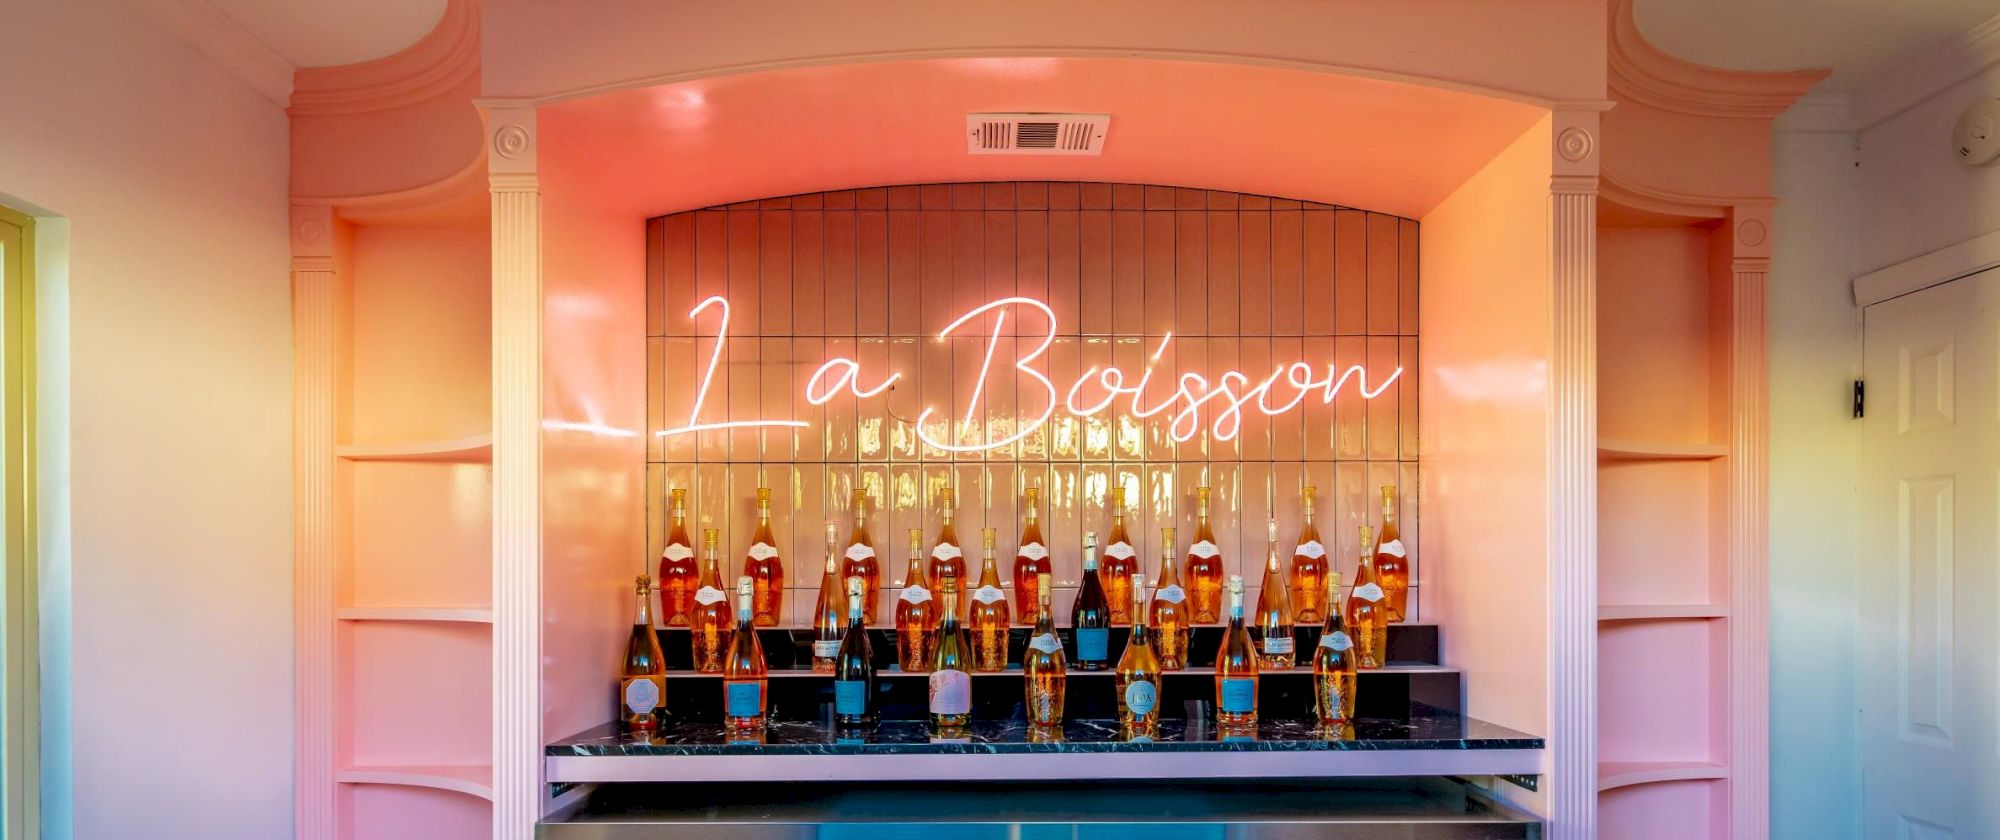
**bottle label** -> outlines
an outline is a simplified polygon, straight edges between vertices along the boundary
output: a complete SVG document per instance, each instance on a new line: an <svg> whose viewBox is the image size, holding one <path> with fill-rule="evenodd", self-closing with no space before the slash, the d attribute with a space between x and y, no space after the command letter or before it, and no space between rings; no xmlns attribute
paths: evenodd
<svg viewBox="0 0 2000 840"><path fill-rule="evenodd" d="M933 671L929 678L929 711L934 714L969 714L971 702L971 676L962 670Z"/></svg>
<svg viewBox="0 0 2000 840"><path fill-rule="evenodd" d="M1380 601L1384 596L1384 591L1377 583L1371 582L1353 590L1353 597L1372 602Z"/></svg>
<svg viewBox="0 0 2000 840"><path fill-rule="evenodd" d="M948 560L961 558L963 554L958 546L948 543L941 543L934 547L931 553L931 558L935 560Z"/></svg>
<svg viewBox="0 0 2000 840"><path fill-rule="evenodd" d="M1273 635L1263 638L1263 653L1273 655L1292 654L1295 649L1295 640L1289 635Z"/></svg>
<svg viewBox="0 0 2000 840"><path fill-rule="evenodd" d="M682 562L694 557L694 552L691 547L681 544L670 544L665 547L662 554L663 559L674 562Z"/></svg>
<svg viewBox="0 0 2000 840"><path fill-rule="evenodd" d="M760 541L752 545L748 551L748 556L751 560L764 561L778 556L779 552L776 547Z"/></svg>
<svg viewBox="0 0 2000 840"><path fill-rule="evenodd" d="M1151 713L1157 704L1158 690L1152 681L1135 680L1126 686L1124 694L1125 705L1132 714L1144 716Z"/></svg>
<svg viewBox="0 0 2000 840"><path fill-rule="evenodd" d="M633 715L651 714L659 708L663 694L663 681L660 677L642 676L629 678L624 681L621 693L625 707Z"/></svg>
<svg viewBox="0 0 2000 840"><path fill-rule="evenodd" d="M1075 631L1079 661L1088 662L1099 662L1108 660L1108 628L1077 628Z"/></svg>
<svg viewBox="0 0 2000 840"><path fill-rule="evenodd" d="M921 586L912 585L903 589L900 597L902 601L913 604L918 604L929 601L932 597L929 590Z"/></svg>
<svg viewBox="0 0 2000 840"><path fill-rule="evenodd" d="M1380 545L1377 550L1377 554L1393 556L1401 558L1406 556L1406 550L1399 539L1387 542Z"/></svg>
<svg viewBox="0 0 2000 840"><path fill-rule="evenodd" d="M1182 587L1176 584L1161 588L1155 592L1156 599L1178 604L1185 601L1185 592Z"/></svg>
<svg viewBox="0 0 2000 840"><path fill-rule="evenodd" d="M814 640L813 645L813 654L815 658L827 659L837 656L839 651L840 641L836 640Z"/></svg>
<svg viewBox="0 0 2000 840"><path fill-rule="evenodd" d="M860 715L866 712L866 682L861 680L836 680L834 684L835 692L835 714L846 715Z"/></svg>
<svg viewBox="0 0 2000 840"><path fill-rule="evenodd" d="M1018 556L1027 558L1031 560L1040 560L1048 557L1048 550L1044 544L1037 542L1022 545L1018 551Z"/></svg>
<svg viewBox="0 0 2000 840"><path fill-rule="evenodd" d="M874 558L876 554L872 546L860 542L849 546L843 554L848 560L860 561Z"/></svg>
<svg viewBox="0 0 2000 840"><path fill-rule="evenodd" d="M1136 556L1136 552L1133 546L1128 542L1120 541L1111 544L1104 549L1104 556L1123 560Z"/></svg>
<svg viewBox="0 0 2000 840"><path fill-rule="evenodd" d="M1325 556L1326 551L1322 543L1316 540L1308 540L1299 544L1295 552L1296 555L1317 559Z"/></svg>
<svg viewBox="0 0 2000 840"><path fill-rule="evenodd" d="M974 599L984 604L990 604L1004 600L1006 596L1000 588L993 586L981 586L973 595Z"/></svg>
<svg viewBox="0 0 2000 840"><path fill-rule="evenodd" d="M1245 714L1253 712L1255 708L1256 692L1256 679L1252 677L1224 677L1221 683L1221 710L1228 713Z"/></svg>
<svg viewBox="0 0 2000 840"><path fill-rule="evenodd" d="M1029 643L1029 648L1042 653L1055 653L1062 650L1062 645L1058 637L1053 634L1041 634L1032 638Z"/></svg>
<svg viewBox="0 0 2000 840"><path fill-rule="evenodd" d="M718 603L725 601L727 596L722 590L714 587L702 587L696 594L695 599L699 604L706 605Z"/></svg>
<svg viewBox="0 0 2000 840"><path fill-rule="evenodd" d="M1323 635L1318 646L1330 649L1337 653L1345 652L1353 647L1352 639L1344 632L1336 631L1332 633Z"/></svg>
<svg viewBox="0 0 2000 840"><path fill-rule="evenodd" d="M730 717L756 717L763 715L762 687L759 683L752 681L732 681L725 684L725 693L726 715Z"/></svg>
<svg viewBox="0 0 2000 840"><path fill-rule="evenodd" d="M1211 541L1203 540L1195 543L1191 546L1189 552L1191 556L1206 559L1211 559L1219 556L1219 547Z"/></svg>

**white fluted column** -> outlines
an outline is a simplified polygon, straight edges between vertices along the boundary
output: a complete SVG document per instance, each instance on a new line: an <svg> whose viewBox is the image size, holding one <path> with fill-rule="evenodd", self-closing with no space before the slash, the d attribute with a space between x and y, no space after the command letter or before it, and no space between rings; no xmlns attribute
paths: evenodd
<svg viewBox="0 0 2000 840"><path fill-rule="evenodd" d="M305 840L332 840L335 827L335 591L337 543L335 488L336 392L340 348L338 341L339 289L332 256L333 229L330 206L293 206L291 213L294 370L294 683L296 739L295 766L295 837Z"/></svg>
<svg viewBox="0 0 2000 840"><path fill-rule="evenodd" d="M1766 288L1770 261L1770 204L1766 202L1733 207L1729 221L1732 249L1728 490L1729 494L1728 548L1730 597L1729 640L1730 704L1729 761L1733 840L1759 840L1769 836L1768 784L1768 524Z"/></svg>

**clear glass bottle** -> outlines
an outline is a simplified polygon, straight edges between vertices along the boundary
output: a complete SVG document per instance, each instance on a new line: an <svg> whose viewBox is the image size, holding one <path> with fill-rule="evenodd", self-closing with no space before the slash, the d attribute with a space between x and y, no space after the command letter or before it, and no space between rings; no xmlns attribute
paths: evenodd
<svg viewBox="0 0 2000 840"><path fill-rule="evenodd" d="M908 533L910 550L906 576L895 607L895 622L899 668L908 672L922 672L928 670L934 650L938 624L938 601L930 590L924 569L925 560L922 550L922 529L910 529Z"/></svg>
<svg viewBox="0 0 2000 840"><path fill-rule="evenodd" d="M1336 729L1352 721L1355 706L1357 681L1354 644L1348 633L1342 610L1334 609L1328 611L1314 656L1315 711L1321 726ZM1340 576L1336 570L1327 574L1325 592L1326 603L1339 604Z"/></svg>
<svg viewBox="0 0 2000 840"><path fill-rule="evenodd" d="M1040 529L1038 512L1040 492L1035 486L1025 491L1025 519L1017 546L1017 555L1013 565L1013 579L1018 609L1025 616L1033 611L1038 599L1036 588L1039 576L1052 572L1048 551Z"/></svg>
<svg viewBox="0 0 2000 840"><path fill-rule="evenodd" d="M1040 573L1035 626L1023 657L1026 716L1031 727L1058 727L1062 724L1066 687L1066 666L1063 646L1055 631L1048 573Z"/></svg>
<svg viewBox="0 0 2000 840"><path fill-rule="evenodd" d="M982 531L982 567L978 588L964 601L969 607L974 669L980 672L996 672L1005 670L1008 664L1010 608L1005 591L1001 588L995 555L996 529L987 528Z"/></svg>
<svg viewBox="0 0 2000 840"><path fill-rule="evenodd" d="M1291 670L1295 664L1294 622L1290 607L1287 586L1279 556L1277 523L1274 518L1267 523L1268 543L1266 568L1260 587L1252 638L1257 642L1261 671Z"/></svg>
<svg viewBox="0 0 2000 840"><path fill-rule="evenodd" d="M695 593L691 617L692 659L695 671L703 673L717 673L723 671L723 660L729 640L731 620L728 594L721 587L718 552L719 532L715 529L703 529L703 557L699 587Z"/></svg>
<svg viewBox="0 0 2000 840"><path fill-rule="evenodd" d="M784 599L784 567L771 525L771 492L769 488L758 488L756 493L757 505L757 525L743 564L743 575L751 578L755 588L753 598L753 618L756 626L765 627L776 626L782 622Z"/></svg>
<svg viewBox="0 0 2000 840"><path fill-rule="evenodd" d="M1121 731L1128 737L1153 735L1157 731L1161 667L1146 625L1146 607L1143 594L1144 580L1142 575L1135 573L1131 577L1131 600L1128 613L1131 617L1131 635L1117 665L1114 685Z"/></svg>
<svg viewBox="0 0 2000 840"><path fill-rule="evenodd" d="M1095 671L1107 669L1112 665L1108 650L1112 614L1110 605L1099 581L1099 563L1097 557L1097 536L1095 532L1085 532L1084 539L1081 583L1073 603L1071 619L1076 648L1075 667L1081 671Z"/></svg>
<svg viewBox="0 0 2000 840"><path fill-rule="evenodd" d="M960 601L953 605L962 616L967 614L963 600L968 589L965 575L966 569L961 546L955 530L955 493L949 486L940 490L939 499L941 520L936 542L931 550L928 576L933 585L941 590L943 581L949 578L957 581Z"/></svg>
<svg viewBox="0 0 2000 840"><path fill-rule="evenodd" d="M1152 627L1155 631L1157 649L1162 671L1177 671L1186 667L1186 652L1191 629L1186 594L1181 585L1175 563L1177 545L1175 528L1169 527L1161 529L1161 569L1150 606Z"/></svg>
<svg viewBox="0 0 2000 840"><path fill-rule="evenodd" d="M1189 600L1190 621L1194 624L1208 624L1217 622L1220 618L1225 561L1215 538L1210 522L1210 488L1200 486L1197 490L1197 523L1185 562Z"/></svg>
<svg viewBox="0 0 2000 840"><path fill-rule="evenodd" d="M651 731L657 728L659 721L658 715L664 704L666 667L657 633L653 627L651 603L653 591L650 578L642 574L636 578L637 607L621 674L619 697L621 722L631 731Z"/></svg>
<svg viewBox="0 0 2000 840"><path fill-rule="evenodd" d="M838 573L840 557L838 546L837 521L828 520L825 531L824 573L814 614L814 635L812 655L814 673L832 674L835 670L835 659L838 654L845 624L843 606L846 602L842 580Z"/></svg>
<svg viewBox="0 0 2000 840"><path fill-rule="evenodd" d="M686 526L686 489L676 488L671 492L671 521L660 563L660 579L663 619L667 626L685 627L691 625L695 594L699 586L700 571L695 551Z"/></svg>
<svg viewBox="0 0 2000 840"><path fill-rule="evenodd" d="M855 490L852 496L853 526L844 553L844 560L841 577L860 577L864 582L864 617L869 626L876 624L880 572L876 551L866 525L868 496L865 490Z"/></svg>
<svg viewBox="0 0 2000 840"><path fill-rule="evenodd" d="M1122 486L1111 488L1111 527L1103 551L1097 576L1111 609L1112 624L1123 624L1132 620L1127 610L1134 603L1140 603L1132 594L1132 578L1138 571L1137 551L1127 535L1126 522L1126 490Z"/></svg>
<svg viewBox="0 0 2000 840"><path fill-rule="evenodd" d="M1383 502L1380 541L1375 553L1375 569L1378 582L1385 594L1384 612L1387 623L1402 623L1406 617L1410 570L1406 550L1401 541L1396 520L1396 499L1394 486L1383 486L1382 491Z"/></svg>
<svg viewBox="0 0 2000 840"><path fill-rule="evenodd" d="M723 679L726 728L732 730L764 729L766 719L767 691L767 667L753 620L754 582L749 576L738 578L737 595L736 626L724 664Z"/></svg>
<svg viewBox="0 0 2000 840"><path fill-rule="evenodd" d="M876 715L875 700L876 671L873 663L872 648L864 622L863 608L864 584L860 578L847 578L847 623L834 660L835 724L851 726L870 723Z"/></svg>
<svg viewBox="0 0 2000 840"><path fill-rule="evenodd" d="M1380 669L1386 662L1386 597L1373 565L1373 534L1368 525L1360 527L1360 557L1355 584L1346 602L1345 608L1348 631L1355 644L1356 666L1362 670Z"/></svg>
<svg viewBox="0 0 2000 840"><path fill-rule="evenodd" d="M930 722L935 733L955 738L969 725L971 708L970 646L955 610L950 607L951 597L956 595L956 581L947 581L944 592L946 607L940 626L935 653L932 659L928 688L928 705Z"/></svg>
<svg viewBox="0 0 2000 840"><path fill-rule="evenodd" d="M1289 573L1289 590L1295 623L1304 625L1322 622L1327 614L1328 603L1323 600L1325 578L1330 566L1325 548L1321 541L1314 522L1316 489L1310 485L1301 489L1302 522Z"/></svg>
<svg viewBox="0 0 2000 840"><path fill-rule="evenodd" d="M1215 666L1216 720L1220 729L1254 728L1257 721L1257 690L1259 666L1256 648L1245 625L1244 606L1244 584L1241 576L1233 575L1228 577L1229 621L1218 649Z"/></svg>

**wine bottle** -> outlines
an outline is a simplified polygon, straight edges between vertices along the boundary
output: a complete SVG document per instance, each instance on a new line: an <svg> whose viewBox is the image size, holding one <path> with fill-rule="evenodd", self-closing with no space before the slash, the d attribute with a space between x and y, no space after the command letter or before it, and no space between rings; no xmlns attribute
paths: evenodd
<svg viewBox="0 0 2000 840"><path fill-rule="evenodd" d="M1127 535L1126 524L1126 490L1122 486L1111 488L1111 527L1100 563L1098 577L1111 611L1112 624L1123 624L1132 620L1127 611L1133 603L1140 603L1132 595L1132 576L1138 572L1137 551Z"/></svg>
<svg viewBox="0 0 2000 840"><path fill-rule="evenodd" d="M954 525L955 513L955 493L949 486L940 490L939 498L941 522L936 542L931 551L928 573L932 585L942 589L942 582L948 578L957 581L960 601L953 605L962 615L966 615L963 600L966 591L965 564Z"/></svg>
<svg viewBox="0 0 2000 840"><path fill-rule="evenodd" d="M1120 727L1127 736L1150 736L1156 730L1158 719L1159 683L1161 667L1146 626L1146 610L1143 595L1144 581L1142 575L1135 573L1131 577L1131 602L1128 613L1131 617L1131 635L1117 665L1115 687Z"/></svg>
<svg viewBox="0 0 2000 840"><path fill-rule="evenodd" d="M1155 629L1160 666L1163 671L1176 671L1186 667L1186 653L1190 630L1185 593L1181 586L1175 563L1176 547L1176 528L1161 528L1161 569L1151 603L1151 624Z"/></svg>
<svg viewBox="0 0 2000 840"><path fill-rule="evenodd" d="M863 616L864 584L859 577L846 579L847 621L844 634L840 641L834 665L835 717L836 724L851 725L864 724L873 720L875 713L875 690L876 672L873 664L872 649Z"/></svg>
<svg viewBox="0 0 2000 840"><path fill-rule="evenodd" d="M1195 624L1215 623L1219 621L1225 561L1215 540L1209 517L1210 491L1209 487L1198 487L1197 492L1197 523L1185 563L1188 582L1190 621Z"/></svg>
<svg viewBox="0 0 2000 840"><path fill-rule="evenodd" d="M919 672L928 671L936 640L938 602L933 596L925 576L921 529L910 529L908 571L895 608L895 623L899 666L903 671Z"/></svg>
<svg viewBox="0 0 2000 840"><path fill-rule="evenodd" d="M837 521L828 520L825 528L824 573L814 615L813 667L815 673L833 673L846 622L842 605L846 603L843 586L838 571L840 556L838 549Z"/></svg>
<svg viewBox="0 0 2000 840"><path fill-rule="evenodd" d="M763 729L765 725L767 668L753 619L754 583L749 576L738 578L736 623L723 671L726 728L733 730Z"/></svg>
<svg viewBox="0 0 2000 840"><path fill-rule="evenodd" d="M1386 660L1386 598L1373 565L1372 530L1364 524L1360 529L1360 556L1355 585L1346 602L1346 621L1349 633L1355 645L1356 666L1363 671L1382 668Z"/></svg>
<svg viewBox="0 0 2000 840"><path fill-rule="evenodd" d="M1382 491L1383 502L1380 541L1375 554L1375 569L1379 584L1385 594L1385 619L1387 623L1402 623L1406 616L1409 581L1409 567L1406 550L1400 540L1396 520L1395 486L1383 486Z"/></svg>
<svg viewBox="0 0 2000 840"><path fill-rule="evenodd" d="M650 578L642 574L636 578L637 607L622 671L619 693L622 723L631 731L649 731L657 729L659 712L664 704L666 670L663 655L652 620L652 588Z"/></svg>
<svg viewBox="0 0 2000 840"><path fill-rule="evenodd" d="M1295 646L1293 623L1286 583L1279 558L1277 521L1273 519L1267 523L1268 539L1266 570L1260 587L1253 635L1258 645L1261 671L1291 670L1295 664Z"/></svg>
<svg viewBox="0 0 2000 840"><path fill-rule="evenodd" d="M696 591L691 616L692 661L696 672L715 673L723 671L723 657L729 642L730 614L727 593L722 590L717 556L719 535L717 529L703 529L703 559L699 587Z"/></svg>
<svg viewBox="0 0 2000 840"><path fill-rule="evenodd" d="M1257 717L1258 654L1245 625L1243 581L1241 576L1233 575L1228 577L1229 620L1216 656L1215 677L1217 704L1216 719L1220 728L1254 727Z"/></svg>
<svg viewBox="0 0 2000 840"><path fill-rule="evenodd" d="M852 496L853 526L844 554L845 561L841 573L842 577L860 577L864 582L864 616L867 623L872 626L876 623L879 580L880 576L876 551L866 525L868 496L865 490L855 490Z"/></svg>
<svg viewBox="0 0 2000 840"><path fill-rule="evenodd" d="M963 601L969 606L974 664L974 669L981 672L996 672L1005 670L1008 663L1010 609L1005 592L1001 587L995 554L996 529L986 528L982 533L983 558L979 586L969 599Z"/></svg>
<svg viewBox="0 0 2000 840"><path fill-rule="evenodd" d="M1325 578L1329 567L1324 546L1321 542L1314 521L1316 488L1308 486L1302 488L1302 523L1289 574L1289 588L1295 621L1301 625L1322 622L1327 615L1328 603L1323 600Z"/></svg>
<svg viewBox="0 0 2000 840"><path fill-rule="evenodd" d="M1013 567L1013 579L1019 611L1024 615L1032 613L1038 600L1036 588L1039 575L1051 572L1048 550L1042 536L1038 516L1040 488L1030 487L1025 492L1025 520L1017 546L1017 554Z"/></svg>
<svg viewBox="0 0 2000 840"><path fill-rule="evenodd" d="M1066 671L1063 645L1055 633L1048 572L1039 574L1036 620L1023 660L1025 695L1027 719L1031 727L1058 727L1062 724L1065 696Z"/></svg>
<svg viewBox="0 0 2000 840"><path fill-rule="evenodd" d="M940 627L928 684L928 703L930 722L936 733L957 733L969 724L971 707L970 646L955 610L949 605L956 594L956 581L947 581L943 593L946 597L944 615Z"/></svg>
<svg viewBox="0 0 2000 840"><path fill-rule="evenodd" d="M1328 609L1313 662L1315 689L1315 708L1318 719L1324 727L1335 728L1352 721L1356 697L1357 677L1353 642L1347 631L1341 609ZM1327 574L1324 596L1327 604L1339 604L1340 576L1336 570Z"/></svg>
<svg viewBox="0 0 2000 840"><path fill-rule="evenodd" d="M1082 580L1073 603L1071 620L1077 649L1075 667L1082 671L1103 670L1111 665L1108 650L1111 610L1099 580L1099 567L1095 532L1087 532L1084 536Z"/></svg>
<svg viewBox="0 0 2000 840"><path fill-rule="evenodd" d="M757 505L757 523L752 543L745 557L743 575L751 578L755 587L753 598L753 618L756 626L776 626L781 623L784 603L784 567L771 526L770 488L758 488L756 493Z"/></svg>
<svg viewBox="0 0 2000 840"><path fill-rule="evenodd" d="M667 626L691 626L695 594L699 585L700 571L686 525L686 490L678 488L671 492L671 524L661 556L660 575L663 619Z"/></svg>

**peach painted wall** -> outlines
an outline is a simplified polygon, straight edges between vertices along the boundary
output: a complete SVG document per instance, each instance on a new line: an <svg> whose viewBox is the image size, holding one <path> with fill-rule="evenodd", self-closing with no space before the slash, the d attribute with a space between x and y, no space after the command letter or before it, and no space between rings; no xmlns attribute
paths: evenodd
<svg viewBox="0 0 2000 840"><path fill-rule="evenodd" d="M291 416L285 114L276 106L121 3L80 0L60 3L8 2L1 13L15 37L0 56L0 202L61 218L68 235L67 274L44 285L41 335L44 484L43 700L44 837L208 837L258 840L289 835L291 824Z"/></svg>

